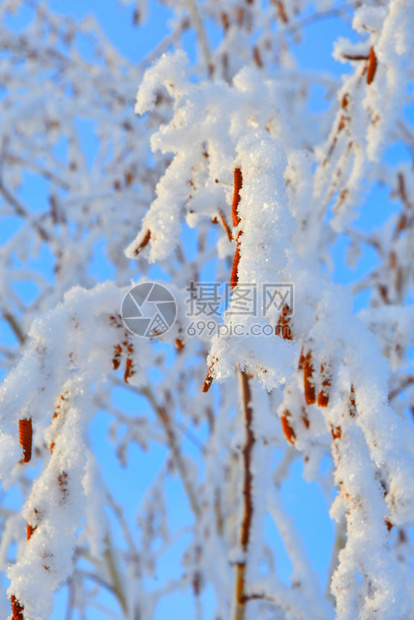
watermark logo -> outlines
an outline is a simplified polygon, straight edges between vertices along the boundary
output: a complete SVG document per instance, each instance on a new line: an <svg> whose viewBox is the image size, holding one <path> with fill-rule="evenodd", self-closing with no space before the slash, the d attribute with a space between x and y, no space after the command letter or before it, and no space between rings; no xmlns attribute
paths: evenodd
<svg viewBox="0 0 414 620"><path fill-rule="evenodd" d="M294 290L293 283L275 283L271 284L263 284L263 316L267 316L269 312L272 308L276 309L278 312L285 311L285 317L294 315Z"/></svg>
<svg viewBox="0 0 414 620"><path fill-rule="evenodd" d="M294 315L294 283L268 283L259 285L255 283L240 283L233 290L229 283L209 282L190 282L186 290L188 296L185 300L188 323L185 328L186 335L191 337L234 336L270 336L277 335L287 339L291 339L290 317ZM173 325L177 315L177 304L170 290L164 285L153 282L146 282L132 287L123 299L121 313L125 327L135 335L145 338L153 338L165 334ZM255 324L246 317L254 317L259 320Z"/></svg>
<svg viewBox="0 0 414 620"><path fill-rule="evenodd" d="M280 336L285 339L291 339L291 327L289 322L294 313L295 306L294 299L294 283L268 283L260 284L239 282L237 286L233 289L229 283L207 282L191 282L186 290L188 294L186 301L187 309L186 316L190 319L185 331L189 337L236 336L242 337L249 336ZM257 318L258 322L249 321L248 317ZM225 322L221 321L225 312Z"/></svg>
<svg viewBox="0 0 414 620"><path fill-rule="evenodd" d="M186 300L187 308L186 316L195 318L201 316L207 318L221 317L225 310L228 316L232 315L260 317L266 317L273 311L279 312L288 308L288 312L285 312L285 316L292 316L294 312L294 283L267 283L260 285L253 283L238 283L237 287L233 289L229 283L207 282L191 282L186 290L189 295Z"/></svg>
<svg viewBox="0 0 414 620"><path fill-rule="evenodd" d="M176 302L172 294L167 287L158 283L150 282L146 282L137 285L128 291L123 300L121 308L121 314L124 324L129 331L138 336L145 338L151 338L163 335L170 329L174 322L177 314L177 307Z"/></svg>

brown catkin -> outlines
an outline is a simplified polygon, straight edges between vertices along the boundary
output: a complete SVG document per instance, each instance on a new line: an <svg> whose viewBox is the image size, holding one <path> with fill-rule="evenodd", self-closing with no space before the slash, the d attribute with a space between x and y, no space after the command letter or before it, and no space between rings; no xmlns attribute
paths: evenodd
<svg viewBox="0 0 414 620"><path fill-rule="evenodd" d="M349 401L349 413L351 417L355 417L356 413L356 407L355 394L354 387L355 386L351 385Z"/></svg>
<svg viewBox="0 0 414 620"><path fill-rule="evenodd" d="M370 57L365 54L342 54L342 57L348 60L353 61L359 61L368 60L369 58Z"/></svg>
<svg viewBox="0 0 414 620"><path fill-rule="evenodd" d="M225 32L227 32L230 26L230 25L227 14L223 12L221 15L221 19L223 27Z"/></svg>
<svg viewBox="0 0 414 620"><path fill-rule="evenodd" d="M240 223L240 218L238 212L238 207L241 199L240 194L240 189L241 191L243 181L241 169L237 167L234 171L234 191L232 207L233 226L235 227Z"/></svg>
<svg viewBox="0 0 414 620"><path fill-rule="evenodd" d="M31 460L32 448L32 421L30 417L29 419L25 419L19 420L19 438L20 444L23 449L23 457L20 462L26 463Z"/></svg>
<svg viewBox="0 0 414 620"><path fill-rule="evenodd" d="M62 471L57 478L59 488L63 498L63 502L66 498L68 491L68 474L64 471Z"/></svg>
<svg viewBox="0 0 414 620"><path fill-rule="evenodd" d="M114 347L114 355L112 361L113 365L113 369L116 370L118 369L121 363L122 348L119 344Z"/></svg>
<svg viewBox="0 0 414 620"><path fill-rule="evenodd" d="M334 427L336 426L332 426L331 429L331 433L333 440L340 439L342 435L341 427L340 426Z"/></svg>
<svg viewBox="0 0 414 620"><path fill-rule="evenodd" d="M253 58L256 64L259 68L262 68L263 67L263 63L261 57L260 52L257 46L254 46L253 49Z"/></svg>
<svg viewBox="0 0 414 620"><path fill-rule="evenodd" d="M184 345L181 339L179 338L178 337L175 341L176 346L179 351L181 351L184 347Z"/></svg>
<svg viewBox="0 0 414 620"><path fill-rule="evenodd" d="M329 374L322 363L320 371L322 379L322 387L318 394L318 406L323 407L327 407L329 403L329 394L331 383L331 376Z"/></svg>
<svg viewBox="0 0 414 620"><path fill-rule="evenodd" d="M368 85L372 83L374 79L377 67L377 60L373 47L371 47L369 56L367 74L367 83Z"/></svg>
<svg viewBox="0 0 414 620"><path fill-rule="evenodd" d="M287 340L292 340L292 333L290 325L290 319L289 315L291 311L289 305L285 304L280 315L278 323L275 329L276 335L281 337Z"/></svg>
<svg viewBox="0 0 414 620"><path fill-rule="evenodd" d="M284 412L281 417L282 429L288 442L293 445L295 441L296 437L296 435L289 421L290 416L290 412L286 410Z"/></svg>
<svg viewBox="0 0 414 620"><path fill-rule="evenodd" d="M239 246L237 246L234 258L231 276L230 281L231 288L235 288L237 286L238 282L238 267L240 259L240 251Z"/></svg>
<svg viewBox="0 0 414 620"><path fill-rule="evenodd" d="M144 238L134 251L134 254L137 255L139 254L141 250L145 248L149 241L151 236L151 231L148 229L145 234Z"/></svg>
<svg viewBox="0 0 414 620"><path fill-rule="evenodd" d="M26 540L29 541L31 537L35 530L36 530L37 526L32 526L28 523L26 523Z"/></svg>
<svg viewBox="0 0 414 620"><path fill-rule="evenodd" d="M312 361L312 355L310 350L305 357L304 362L304 391L306 403L309 405L314 404L316 400L315 393L315 387L313 377L313 373L314 369Z"/></svg>
<svg viewBox="0 0 414 620"><path fill-rule="evenodd" d="M13 594L11 597L11 602L12 616L13 620L24 620L23 612L24 608L16 598Z"/></svg>
<svg viewBox="0 0 414 620"><path fill-rule="evenodd" d="M288 23L288 19L284 5L282 1L280 0L276 0L275 4L278 12L278 15L281 21L286 24Z"/></svg>
<svg viewBox="0 0 414 620"><path fill-rule="evenodd" d="M206 375L203 385L202 390L204 393L208 392L210 388L213 381L213 378L211 374L211 371L213 367L213 364L211 364Z"/></svg>
<svg viewBox="0 0 414 620"><path fill-rule="evenodd" d="M126 363L126 365L124 377L124 382L127 383L128 383L128 379L134 375L135 373L133 369L133 362L131 358L127 358Z"/></svg>
<svg viewBox="0 0 414 620"><path fill-rule="evenodd" d="M243 181L241 169L237 167L234 171L234 191L232 207L232 211L233 227L237 227L241 220L239 216L238 209L241 198L240 193ZM243 231L239 231L236 241L237 245L234 258L230 282L231 287L234 288L238 285L238 267L240 259L240 243L239 239Z"/></svg>

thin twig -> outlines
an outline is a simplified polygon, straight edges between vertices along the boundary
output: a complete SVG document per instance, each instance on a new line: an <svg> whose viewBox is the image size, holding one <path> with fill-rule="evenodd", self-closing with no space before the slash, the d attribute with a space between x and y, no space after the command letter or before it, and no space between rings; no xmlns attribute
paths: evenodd
<svg viewBox="0 0 414 620"><path fill-rule="evenodd" d="M180 474L190 502L191 507L196 517L200 517L200 509L196 495L189 479L187 469L183 459L179 445L175 435L170 417L165 408L158 405L153 394L148 388L141 388L141 392L149 401L154 411L158 416L164 427L173 456L174 462Z"/></svg>
<svg viewBox="0 0 414 620"><path fill-rule="evenodd" d="M318 12L300 19L287 25L283 27L283 33L294 31L299 28L301 28L310 24L324 19L328 19L332 17L340 17L344 13L354 8L358 5L358 1L353 2L345 3L335 8L324 11Z"/></svg>
<svg viewBox="0 0 414 620"><path fill-rule="evenodd" d="M252 454L255 443L255 438L253 428L253 411L249 381L246 372L239 369L240 384L242 408L242 413L244 420L245 436L245 440L242 452L243 468L243 512L239 543L243 554L243 559L236 564L235 600L234 605L233 620L245 620L245 615L246 593L245 589L246 569L247 558L250 539L251 527L254 509L253 504L252 488L253 484L252 463Z"/></svg>
<svg viewBox="0 0 414 620"><path fill-rule="evenodd" d="M16 336L19 341L20 344L24 344L26 337L21 328L19 324L13 315L8 311L3 311L3 314L4 318L9 324L12 330Z"/></svg>
<svg viewBox="0 0 414 620"><path fill-rule="evenodd" d="M414 383L414 376L408 376L395 388L389 392L389 401L391 401L397 397L401 392L405 390L411 385Z"/></svg>
<svg viewBox="0 0 414 620"><path fill-rule="evenodd" d="M197 448L203 453L205 454L207 450L200 440L196 436L192 431L181 423L175 420L171 420L171 424L178 430ZM122 381L120 381L116 378L112 378L113 382L117 385L121 387L125 388L138 394L146 397L146 394L139 388L130 384L126 384ZM124 423L127 423L127 418L122 417ZM115 416L115 410L113 408L112 410ZM119 416L119 412L116 412L116 415ZM104 407L104 406L101 402L101 406Z"/></svg>
<svg viewBox="0 0 414 620"><path fill-rule="evenodd" d="M156 60L171 47L190 26L190 22L187 18L182 21L179 25L176 30L169 35L148 55L144 59L139 66L143 71L149 66Z"/></svg>
<svg viewBox="0 0 414 620"><path fill-rule="evenodd" d="M199 12L197 5L196 0L187 0L188 7L190 12L192 22L197 33L197 37L200 42L200 46L208 73L210 76L212 73L213 67L209 45L207 38L206 32L203 25Z"/></svg>
<svg viewBox="0 0 414 620"><path fill-rule="evenodd" d="M0 181L0 194L2 194L7 203L11 206L17 215L27 220L30 224L34 226L40 237L45 241L49 241L49 235L41 225L37 221L33 220L29 213L25 208L18 200L4 185L2 181Z"/></svg>
<svg viewBox="0 0 414 620"><path fill-rule="evenodd" d="M125 594L121 583L121 579L113 552L113 547L109 532L108 532L105 539L107 546L103 554L112 584L112 590L118 601L126 617L127 616L128 610Z"/></svg>

